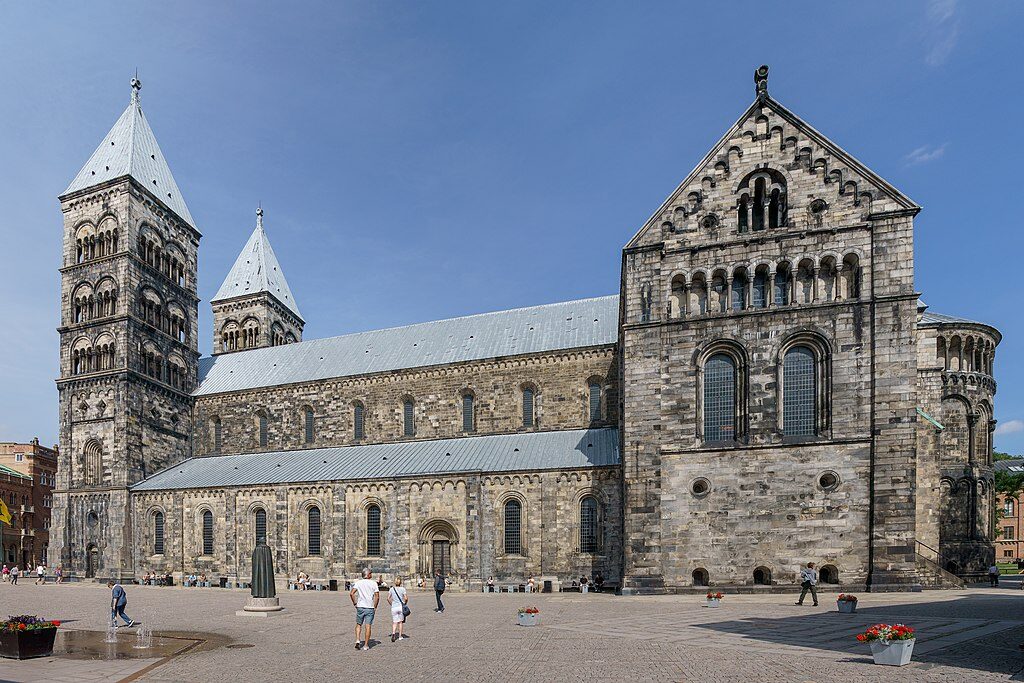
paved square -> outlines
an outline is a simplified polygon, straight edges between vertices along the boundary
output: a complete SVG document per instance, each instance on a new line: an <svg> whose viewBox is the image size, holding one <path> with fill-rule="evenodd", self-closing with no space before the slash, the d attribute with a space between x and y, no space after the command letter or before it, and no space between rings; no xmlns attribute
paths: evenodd
<svg viewBox="0 0 1024 683"><path fill-rule="evenodd" d="M726 595L722 609L707 609L701 596L619 597L593 594L519 595L450 594L444 615L432 613L433 597L429 592L411 591L408 641L390 644L388 610L379 608L370 652L353 649L353 611L345 593L283 592L284 613L259 621L234 616L247 594L238 590L130 587L128 614L149 624L157 637L203 641L177 655L164 651L143 659L112 659L62 656L23 662L0 660L0 681L232 681L244 676L247 681L425 680L460 681L546 680L557 681L906 681L1018 681L1024 670L1024 615L1024 593L1010 588L899 594L863 594L856 615L839 614L831 597L823 594L820 607L794 606L792 595ZM108 601L106 587L93 584L38 587L0 585L0 602L9 613L34 613L64 620L67 630L104 631ZM854 641L854 634L877 621L904 622L919 630L913 665L902 670L873 666L867 647ZM536 604L541 610L541 626L526 629L514 625L517 607Z"/></svg>

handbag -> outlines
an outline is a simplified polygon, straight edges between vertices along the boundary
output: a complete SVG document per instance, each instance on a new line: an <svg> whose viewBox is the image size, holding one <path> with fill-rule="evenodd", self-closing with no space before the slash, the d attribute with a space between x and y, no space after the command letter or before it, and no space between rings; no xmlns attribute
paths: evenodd
<svg viewBox="0 0 1024 683"><path fill-rule="evenodd" d="M402 605L403 617L407 617L411 615L411 611L406 602L402 599L400 595L395 588L392 588L393 593Z"/></svg>

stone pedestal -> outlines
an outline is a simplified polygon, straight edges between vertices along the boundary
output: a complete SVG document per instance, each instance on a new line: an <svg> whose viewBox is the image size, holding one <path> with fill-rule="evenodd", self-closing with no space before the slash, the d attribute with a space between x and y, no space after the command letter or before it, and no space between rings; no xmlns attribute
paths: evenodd
<svg viewBox="0 0 1024 683"><path fill-rule="evenodd" d="M279 598L275 597L262 598L250 597L242 610L236 612L236 616L268 617L272 614L284 610L279 604Z"/></svg>

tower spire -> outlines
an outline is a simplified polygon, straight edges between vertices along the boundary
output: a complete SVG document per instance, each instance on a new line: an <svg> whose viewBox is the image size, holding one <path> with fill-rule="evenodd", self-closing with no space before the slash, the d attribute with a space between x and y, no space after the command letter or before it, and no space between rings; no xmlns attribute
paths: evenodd
<svg viewBox="0 0 1024 683"><path fill-rule="evenodd" d="M138 72L136 68L135 76L130 80L132 90L131 97L131 102L138 105L140 101L139 92L141 90L142 84L138 77Z"/></svg>

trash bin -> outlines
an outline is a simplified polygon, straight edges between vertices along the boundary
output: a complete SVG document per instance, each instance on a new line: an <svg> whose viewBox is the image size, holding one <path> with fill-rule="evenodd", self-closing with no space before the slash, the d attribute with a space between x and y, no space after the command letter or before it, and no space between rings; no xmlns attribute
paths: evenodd
<svg viewBox="0 0 1024 683"><path fill-rule="evenodd" d="M543 583L542 593L551 593L553 590L553 585L551 580L544 580Z"/></svg>
<svg viewBox="0 0 1024 683"><path fill-rule="evenodd" d="M329 585L328 590L331 591L337 591L338 589L338 584L337 580L333 579L329 579Z"/></svg>
<svg viewBox="0 0 1024 683"><path fill-rule="evenodd" d="M219 587L222 588L226 588L227 586L227 577L220 577L219 580Z"/></svg>

